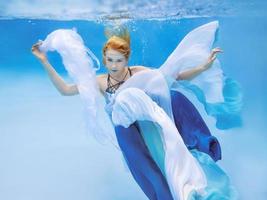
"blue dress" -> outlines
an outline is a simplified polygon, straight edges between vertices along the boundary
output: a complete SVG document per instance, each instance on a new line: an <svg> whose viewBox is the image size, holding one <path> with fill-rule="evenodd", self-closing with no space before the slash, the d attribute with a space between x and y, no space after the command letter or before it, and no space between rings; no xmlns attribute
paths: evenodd
<svg viewBox="0 0 267 200"><path fill-rule="evenodd" d="M139 128L142 123L136 122L125 129L123 126L116 126L115 129L117 140L128 166L134 178L148 198L152 200L161 199L173 199L165 177L163 163L162 159L153 160L153 153L157 154L157 157L162 151L162 145L157 138L159 135L155 133L149 135L142 135ZM195 107L184 95L176 91L171 91L171 98L173 113L175 121L175 124L185 143L188 149L195 149L209 155L215 161L221 158L221 149L218 140L213 136L211 134L204 121Z"/></svg>
<svg viewBox="0 0 267 200"><path fill-rule="evenodd" d="M209 130L198 112L190 101L183 95L175 90L171 92L172 107L174 114L175 122L179 127L175 127L170 119L162 109L155 104L143 91L134 88L130 88L117 97L112 117L113 120L116 124L120 122L124 125L114 127L119 145L131 172L136 181L149 199L169 199L194 200L201 199L205 200L210 199L236 199L237 195L231 185L228 177L225 173L215 162L216 159L221 158L221 153L220 146L216 138L210 134ZM127 118L134 119L132 116L142 119L146 118L148 121L138 120L128 126L128 122ZM115 112L122 113L127 113L117 116ZM181 130L180 136L177 136L178 132L178 128ZM143 115L153 117L142 117L142 113L147 113Z"/></svg>

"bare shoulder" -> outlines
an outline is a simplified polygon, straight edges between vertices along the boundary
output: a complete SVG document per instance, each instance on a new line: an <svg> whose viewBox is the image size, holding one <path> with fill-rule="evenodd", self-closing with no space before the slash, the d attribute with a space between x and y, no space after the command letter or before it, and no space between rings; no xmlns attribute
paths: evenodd
<svg viewBox="0 0 267 200"><path fill-rule="evenodd" d="M105 91L107 83L107 74L101 74L97 75L97 82L100 88L100 90L103 94L103 91Z"/></svg>
<svg viewBox="0 0 267 200"><path fill-rule="evenodd" d="M151 70L149 67L141 66L137 65L139 66L130 66L130 68L134 73L142 71L146 71Z"/></svg>
<svg viewBox="0 0 267 200"><path fill-rule="evenodd" d="M106 80L107 78L107 74L101 74L97 75L96 79L97 77L97 82L100 83Z"/></svg>
<svg viewBox="0 0 267 200"><path fill-rule="evenodd" d="M98 78L99 80L107 78L107 74L98 74L97 76L97 80Z"/></svg>

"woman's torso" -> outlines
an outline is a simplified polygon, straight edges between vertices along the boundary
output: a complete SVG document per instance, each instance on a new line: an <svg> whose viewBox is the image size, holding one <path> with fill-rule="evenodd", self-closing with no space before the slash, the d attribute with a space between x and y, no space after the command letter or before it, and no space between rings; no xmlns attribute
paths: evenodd
<svg viewBox="0 0 267 200"><path fill-rule="evenodd" d="M102 74L97 76L97 80L100 90L103 95L106 95L108 91L110 94L112 92L109 92L109 90L107 90L110 84L107 82L112 80L108 80L109 75L107 74ZM136 73L141 72L139 71L150 70L150 68L142 66L131 66L129 70L129 74L128 72L127 77L125 77L124 82L130 78L130 77ZM113 85L116 84L116 81L113 81L112 83ZM120 84L118 88L115 89L117 89L123 84Z"/></svg>

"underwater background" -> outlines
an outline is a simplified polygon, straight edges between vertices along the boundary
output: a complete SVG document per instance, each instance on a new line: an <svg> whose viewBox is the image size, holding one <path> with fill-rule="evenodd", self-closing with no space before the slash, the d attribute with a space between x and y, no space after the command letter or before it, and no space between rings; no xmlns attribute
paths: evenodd
<svg viewBox="0 0 267 200"><path fill-rule="evenodd" d="M252 1L200 1L156 1L150 0L145 3L141 1L49 1L18 1L0 2L0 193L0 199L7 200L74 200L85 200L89 199L100 200L146 200L145 196L133 179L124 162L121 153L111 144L101 145L87 133L83 113L83 108L79 96L66 97L60 95L51 82L41 64L31 53L31 46L40 39L44 40L49 33L57 29L66 28L76 28L87 46L102 61L102 47L106 40L104 32L106 26L124 24L130 32L132 53L128 65L141 65L158 68L187 33L198 26L216 20L220 21L215 45L220 47L225 51L218 56L225 74L239 82L243 93L242 126L224 131L216 130L213 118L205 119L211 131L220 141L222 148L222 160L217 163L227 172L241 199L248 200L267 200L267 91L266 87L267 61L267 2L260 0ZM60 56L55 53L49 53L48 58L57 71L69 82L71 82L64 69ZM106 72L102 63L98 73ZM200 111L204 111L201 105L196 105Z"/></svg>

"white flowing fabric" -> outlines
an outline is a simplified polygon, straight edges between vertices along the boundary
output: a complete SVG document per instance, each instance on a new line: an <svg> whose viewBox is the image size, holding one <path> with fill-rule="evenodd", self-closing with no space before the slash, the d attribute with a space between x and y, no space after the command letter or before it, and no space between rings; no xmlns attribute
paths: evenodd
<svg viewBox="0 0 267 200"><path fill-rule="evenodd" d="M112 119L115 124L126 127L138 120L146 120L151 121L159 125L161 129L161 138L163 138L163 144L165 152L165 170L167 181L174 199L177 200L187 200L192 190L204 195L204 190L207 185L207 181L205 175L196 159L190 153L184 143L174 124L162 108L152 101L150 97L141 90L136 88L127 88L119 93L116 97L115 102L113 106Z"/></svg>
<svg viewBox="0 0 267 200"><path fill-rule="evenodd" d="M132 87L138 88L142 90L148 94L150 98L154 100L158 105L160 105L172 120L173 120L173 115L172 111L170 94L169 89L169 85L166 80L162 73L159 70L155 69L156 70L152 70L142 71L140 72L135 74L122 85L116 92L114 96L114 97L122 91L127 88ZM112 98L109 106L112 106Z"/></svg>
<svg viewBox="0 0 267 200"><path fill-rule="evenodd" d="M40 46L40 50L44 52L51 51L57 51L61 56L65 67L68 73L73 80L77 86L81 97L84 102L86 114L88 130L89 133L94 135L97 140L102 143L106 142L107 140L112 142L116 146L118 146L116 141L115 134L111 121L104 108L105 106L105 100L101 94L96 80L96 76L95 72L99 67L99 61L91 51L85 46L83 41L79 34L75 30L59 29L49 34ZM98 68L94 68L94 64L93 59L97 62Z"/></svg>
<svg viewBox="0 0 267 200"><path fill-rule="evenodd" d="M207 60L210 54L211 49L215 39L215 34L218 27L219 26L218 21L213 21L197 28L187 34L177 47L167 59L160 69L165 76L169 76L175 79L178 77L179 73L202 64ZM204 92L207 102L211 103L224 102L223 93L223 73L221 69L219 61L216 59L208 70L206 70L190 81L193 84L197 86Z"/></svg>

